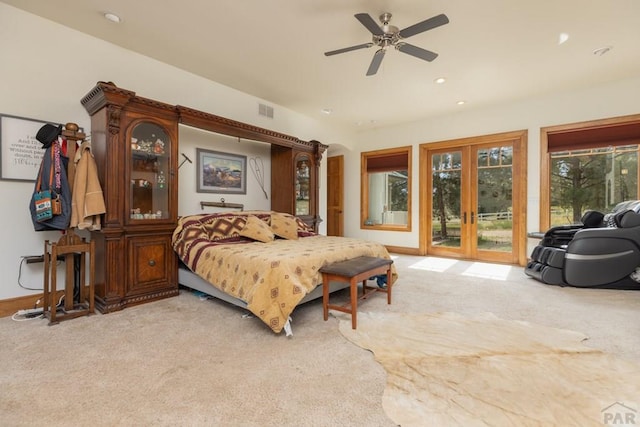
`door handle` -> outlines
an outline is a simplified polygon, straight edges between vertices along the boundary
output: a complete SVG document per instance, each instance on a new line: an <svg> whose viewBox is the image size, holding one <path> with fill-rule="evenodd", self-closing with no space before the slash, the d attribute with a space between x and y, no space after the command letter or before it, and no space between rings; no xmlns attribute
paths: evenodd
<svg viewBox="0 0 640 427"><path fill-rule="evenodd" d="M471 215L471 224L474 224L475 214L472 210Z"/></svg>
<svg viewBox="0 0 640 427"><path fill-rule="evenodd" d="M467 214L465 211L463 214L463 224L466 224L467 222Z"/></svg>

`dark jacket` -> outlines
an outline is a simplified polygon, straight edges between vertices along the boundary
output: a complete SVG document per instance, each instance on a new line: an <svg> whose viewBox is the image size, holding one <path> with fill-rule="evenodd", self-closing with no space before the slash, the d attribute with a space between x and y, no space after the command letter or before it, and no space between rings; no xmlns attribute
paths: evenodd
<svg viewBox="0 0 640 427"><path fill-rule="evenodd" d="M51 168L55 166L52 160L53 144L46 149L43 156L42 163L34 187L34 191L29 206L35 231L56 230L65 230L69 228L71 213L71 194L66 172L68 159L60 153L60 180L61 184L60 188L55 188L55 168L52 186L49 181ZM38 191L38 177L41 181L40 190L51 190L52 196L59 195L62 207L62 213L44 221L37 221L35 211L35 195Z"/></svg>

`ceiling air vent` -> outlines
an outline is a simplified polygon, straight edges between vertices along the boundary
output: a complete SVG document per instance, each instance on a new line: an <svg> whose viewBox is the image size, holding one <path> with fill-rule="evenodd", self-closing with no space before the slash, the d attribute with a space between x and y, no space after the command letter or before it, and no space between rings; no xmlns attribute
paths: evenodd
<svg viewBox="0 0 640 427"><path fill-rule="evenodd" d="M273 107L260 103L259 106L259 115L264 116L270 118L274 118L274 111Z"/></svg>

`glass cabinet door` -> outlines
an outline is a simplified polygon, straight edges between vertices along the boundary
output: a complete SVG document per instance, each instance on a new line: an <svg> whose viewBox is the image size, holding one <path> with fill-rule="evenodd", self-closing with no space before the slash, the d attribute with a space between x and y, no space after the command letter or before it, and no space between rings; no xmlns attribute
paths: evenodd
<svg viewBox="0 0 640 427"><path fill-rule="evenodd" d="M310 215L311 209L310 205L311 177L311 167L310 156L303 154L296 157L295 166L295 215Z"/></svg>
<svg viewBox="0 0 640 427"><path fill-rule="evenodd" d="M131 153L130 174L130 194L129 199L130 219L135 220L159 220L169 218L169 170L170 165L171 141L163 128L155 123L145 122L140 122L133 127L130 134Z"/></svg>

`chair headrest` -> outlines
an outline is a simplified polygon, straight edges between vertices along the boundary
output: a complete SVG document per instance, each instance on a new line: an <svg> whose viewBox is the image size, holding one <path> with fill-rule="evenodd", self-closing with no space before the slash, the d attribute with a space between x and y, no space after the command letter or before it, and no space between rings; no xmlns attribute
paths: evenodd
<svg viewBox="0 0 640 427"><path fill-rule="evenodd" d="M600 212L592 210L587 210L581 218L581 222L585 228L593 228L602 227L603 223L604 214Z"/></svg>
<svg viewBox="0 0 640 427"><path fill-rule="evenodd" d="M614 220L617 227L622 228L628 228L640 226L640 214L635 211L631 209L629 209L618 213L614 216Z"/></svg>

